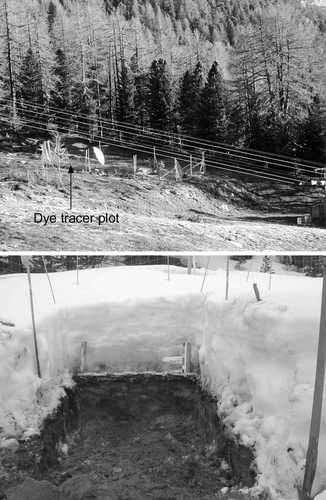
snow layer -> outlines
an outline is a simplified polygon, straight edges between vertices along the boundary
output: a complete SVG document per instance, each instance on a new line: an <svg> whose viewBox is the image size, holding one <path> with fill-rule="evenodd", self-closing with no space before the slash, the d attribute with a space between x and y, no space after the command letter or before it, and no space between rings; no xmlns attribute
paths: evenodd
<svg viewBox="0 0 326 500"><path fill-rule="evenodd" d="M211 261L204 285L204 269L198 269L196 275L187 275L185 269L170 266L170 280L165 266L154 269L122 267L81 271L78 286L75 272L58 273L50 275L56 299L54 304L45 275L32 275L37 335L39 346L42 381L36 375L34 350L26 275L0 277L0 319L6 317L15 323L15 327L0 325L0 425L2 429L0 436L2 446L15 446L11 438L30 435L38 430L42 420L55 406L63 390L62 386L71 383L71 373L79 369L81 342L87 341L87 370L95 371L161 370L161 357L181 355L184 340L192 342L192 363L200 365L203 382L219 398L219 412L227 425L230 433L239 436L241 442L254 449L259 477L259 488L269 487L274 497L290 499L297 497L295 486L302 483L311 413L320 312L321 279L304 277L291 273L275 262L273 266L277 273L271 277L258 272L262 258L255 257L249 276L249 262L243 271L236 271L231 260L228 301L226 300L225 257L217 257ZM318 467L313 495L325 489L326 456L320 451ZM326 419L323 415L320 449L326 449ZM263 301L256 302L252 289L253 282L258 283Z"/></svg>

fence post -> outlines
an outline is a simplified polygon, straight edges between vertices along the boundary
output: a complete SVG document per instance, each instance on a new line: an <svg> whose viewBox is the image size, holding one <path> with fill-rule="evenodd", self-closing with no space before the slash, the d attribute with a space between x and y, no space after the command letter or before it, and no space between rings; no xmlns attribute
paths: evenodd
<svg viewBox="0 0 326 500"><path fill-rule="evenodd" d="M257 301L257 302L260 301L261 301L261 300L257 284L255 283L254 282L253 286L255 294Z"/></svg>
<svg viewBox="0 0 326 500"><path fill-rule="evenodd" d="M192 256L192 262L194 274L196 274L196 261L195 256Z"/></svg>
<svg viewBox="0 0 326 500"><path fill-rule="evenodd" d="M174 163L175 171L176 181L180 181L181 180L181 176L178 169L178 162L176 158L175 159Z"/></svg>
<svg viewBox="0 0 326 500"><path fill-rule="evenodd" d="M81 360L80 371L82 374L85 370L86 362L86 356L87 342L85 341L82 342L81 355Z"/></svg>
<svg viewBox="0 0 326 500"><path fill-rule="evenodd" d="M230 259L228 255L227 257L227 261L226 278L226 287L225 300L228 300L229 284L229 269Z"/></svg>
<svg viewBox="0 0 326 500"><path fill-rule="evenodd" d="M154 145L153 150L154 166L154 171L157 170L157 164L156 149Z"/></svg>
<svg viewBox="0 0 326 500"><path fill-rule="evenodd" d="M191 360L191 343L189 342L185 342L183 343L184 347L184 362L183 369L184 373L190 373L191 371L190 358Z"/></svg>
<svg viewBox="0 0 326 500"><path fill-rule="evenodd" d="M203 150L202 155L202 165L201 169L203 174L207 173L206 172L205 156L205 152Z"/></svg>
<svg viewBox="0 0 326 500"><path fill-rule="evenodd" d="M137 154L133 155L133 165L134 175L136 175L137 169L137 155L135 155Z"/></svg>
<svg viewBox="0 0 326 500"><path fill-rule="evenodd" d="M193 170L192 155L190 155L190 176L192 176Z"/></svg>
<svg viewBox="0 0 326 500"><path fill-rule="evenodd" d="M192 273L192 257L190 256L188 256L188 269L187 273L190 274Z"/></svg>

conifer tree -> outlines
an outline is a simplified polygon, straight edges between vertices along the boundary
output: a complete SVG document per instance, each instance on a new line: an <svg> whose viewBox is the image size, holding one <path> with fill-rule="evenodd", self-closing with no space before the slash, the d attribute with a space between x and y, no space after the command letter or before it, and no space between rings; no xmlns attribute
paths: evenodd
<svg viewBox="0 0 326 500"><path fill-rule="evenodd" d="M178 103L178 110L179 120L182 132L189 135L196 136L198 133L198 124L200 104L200 98L203 87L203 67L201 62L199 60L194 71L187 70L181 79L180 83Z"/></svg>
<svg viewBox="0 0 326 500"><path fill-rule="evenodd" d="M49 28L49 32L52 32L53 28L53 26L56 16L57 9L55 5L52 0L50 0L50 2L48 8L47 19L47 23Z"/></svg>
<svg viewBox="0 0 326 500"><path fill-rule="evenodd" d="M123 122L134 123L135 112L134 105L135 88L134 81L134 77L129 67L123 61L120 73L118 84L117 107L117 120Z"/></svg>
<svg viewBox="0 0 326 500"><path fill-rule="evenodd" d="M25 125L31 124L34 128L41 123L46 121L43 106L45 102L42 80L41 66L31 47L27 51L27 52L23 60L18 78L18 87L17 96L19 101L19 115L26 120Z"/></svg>
<svg viewBox="0 0 326 500"><path fill-rule="evenodd" d="M272 267L272 260L270 256L264 256L263 259L262 264L260 268L260 272L265 273L274 274L275 272L275 271Z"/></svg>
<svg viewBox="0 0 326 500"><path fill-rule="evenodd" d="M148 98L148 109L150 124L151 127L163 130L173 130L173 98L172 79L166 61L162 59L159 59L152 62L149 73Z"/></svg>
<svg viewBox="0 0 326 500"><path fill-rule="evenodd" d="M63 50L59 48L56 52L55 62L55 66L53 70L54 80L55 78L54 88L50 96L50 105L59 109L53 113L56 117L59 128L58 129L59 132L66 132L66 122L67 124L66 114L59 111L60 110L66 111L71 109L71 101L73 88L72 84L72 80L69 69L67 60Z"/></svg>
<svg viewBox="0 0 326 500"><path fill-rule="evenodd" d="M199 119L199 134L202 138L215 141L222 142L226 140L227 132L227 123L224 90L221 73L217 61L215 61L210 70L206 82L202 91L201 96Z"/></svg>
<svg viewBox="0 0 326 500"><path fill-rule="evenodd" d="M326 122L325 109L321 99L317 94L314 98L312 103L308 110L308 115L302 124L300 122L300 134L298 156L303 159L319 162L325 162L325 151L326 145L325 126Z"/></svg>

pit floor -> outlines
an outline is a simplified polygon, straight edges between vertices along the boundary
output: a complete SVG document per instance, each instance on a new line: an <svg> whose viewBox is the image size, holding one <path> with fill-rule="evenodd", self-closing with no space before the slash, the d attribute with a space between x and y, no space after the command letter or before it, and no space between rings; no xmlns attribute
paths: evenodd
<svg viewBox="0 0 326 500"><path fill-rule="evenodd" d="M215 499L220 496L221 488L226 486L235 488L244 486L243 482L237 478L228 463L219 455L213 429L204 429L198 415L198 400L199 394L195 380L182 377L130 377L93 382L85 377L78 381L80 392L80 430L70 442L68 456L64 459L66 474L72 474L76 471L92 475L99 483L107 481L120 500L141 500L152 499L176 500Z"/></svg>
<svg viewBox="0 0 326 500"><path fill-rule="evenodd" d="M12 455L6 460L8 485L14 486L22 482L26 476L47 480L57 486L75 478L78 485L74 495L64 498L114 500L212 500L218 498L239 500L252 498L250 490L241 489L254 484L252 476L248 476L249 465L248 456L236 457L241 466L236 473L232 467L232 455L234 448L229 448L217 421L211 398L203 397L195 377L128 375L120 377L82 376L74 377L77 384L75 416L70 422L68 431L63 438L57 423L52 427L50 423L42 436L39 445L31 443L32 448L22 444L22 450L16 452L20 462ZM93 488L89 497L89 487L83 496L82 479L92 482ZM10 470L15 475L16 481L10 481ZM60 417L62 422L65 417L65 410ZM242 472L242 464L247 471ZM43 448L39 453L37 446ZM41 460L34 459L41 455ZM65 431L68 424L64 423Z"/></svg>

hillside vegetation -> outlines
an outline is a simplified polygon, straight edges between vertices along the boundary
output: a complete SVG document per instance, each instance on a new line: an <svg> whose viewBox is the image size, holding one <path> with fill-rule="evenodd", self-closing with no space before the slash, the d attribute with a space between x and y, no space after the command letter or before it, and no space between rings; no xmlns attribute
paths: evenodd
<svg viewBox="0 0 326 500"><path fill-rule="evenodd" d="M43 125L67 132L67 116L71 117L73 131L105 136L106 120L115 121L195 136L200 138L322 162L325 158L325 128L326 64L325 43L326 17L324 11L310 2L302 3L298 0L120 0L0 0L0 133L6 138L37 131Z"/></svg>

